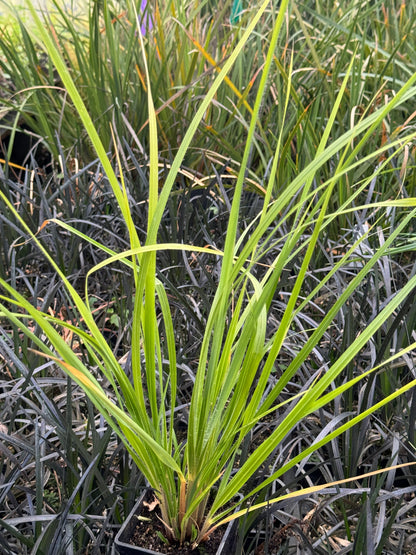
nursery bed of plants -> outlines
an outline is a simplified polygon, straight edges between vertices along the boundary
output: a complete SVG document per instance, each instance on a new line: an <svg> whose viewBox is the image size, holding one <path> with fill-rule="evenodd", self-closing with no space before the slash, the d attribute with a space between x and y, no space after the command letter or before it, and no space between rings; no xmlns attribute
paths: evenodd
<svg viewBox="0 0 416 555"><path fill-rule="evenodd" d="M158 514L159 529L149 534L176 553L215 553L209 541L233 524L227 550L237 554L416 554L416 302L416 175L415 171L416 57L416 8L397 0L295 1L176 0L79 2L74 6L55 0L44 13L29 2L17 9L1 4L0 76L0 552L7 554L114 554L116 535L142 491L153 491L147 503Z"/></svg>

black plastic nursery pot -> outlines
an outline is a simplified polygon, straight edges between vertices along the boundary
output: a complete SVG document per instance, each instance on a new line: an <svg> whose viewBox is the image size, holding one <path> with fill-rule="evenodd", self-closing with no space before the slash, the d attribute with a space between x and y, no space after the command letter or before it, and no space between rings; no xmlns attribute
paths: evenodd
<svg viewBox="0 0 416 555"><path fill-rule="evenodd" d="M152 526L149 518L150 514L148 509L145 504L150 491L144 491L140 496L135 505L118 532L115 539L115 551L121 555L136 555L140 554L153 555L169 555L173 554L178 555L228 555L233 552L233 548L235 541L235 525L232 521L227 527L217 529L216 533L220 536L205 543L192 550L190 546L179 546L179 545L163 547L163 542L158 542L157 529ZM135 536L137 531L147 527L152 536L147 545L140 546L136 544ZM162 545L159 550L155 550L153 543L158 543Z"/></svg>
<svg viewBox="0 0 416 555"><path fill-rule="evenodd" d="M10 111L1 117L0 128L0 159L8 159L9 163L20 166L25 165L30 165L32 155L36 164L40 169L50 165L51 161L51 154L42 143L40 143L39 138L31 128L21 120L18 127L13 134L13 145L9 156L6 155L10 147L10 141L12 136L11 129L13 129L14 123L17 115L15 111Z"/></svg>

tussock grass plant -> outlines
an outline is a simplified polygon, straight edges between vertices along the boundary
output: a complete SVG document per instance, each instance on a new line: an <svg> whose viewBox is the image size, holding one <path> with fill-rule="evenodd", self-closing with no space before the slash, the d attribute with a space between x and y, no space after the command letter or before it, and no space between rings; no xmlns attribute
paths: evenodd
<svg viewBox="0 0 416 555"><path fill-rule="evenodd" d="M288 38L279 38L280 54L274 58L253 144L249 173L266 176L280 134L283 145L274 192L275 196L313 159L350 61L354 57L349 84L331 130L333 140L373 110L384 105L387 98L398 92L415 70L412 41L415 24L412 7L397 8L399 25L393 21L394 7L384 8L381 0L371 4L352 1L337 7L307 2L298 7L295 2L286 22ZM44 18L62 51L66 64L106 148L112 149L110 122L121 137L140 152L148 152L147 88L142 58L137 49L135 15L129 2L109 2L84 4L84 9L68 15L56 1ZM146 31L144 40L149 73L153 88L158 131L159 152L169 161L171 152L176 152L202 98L232 51L239 37L246 27L255 5L244 11L237 25L229 25L231 2L225 2L222 11L209 4L171 0L156 3L153 28ZM87 161L96 158L86 134L74 116L75 110L48 56L41 52L25 24L21 22L21 38L5 33L0 41L0 49L3 53L2 71L9 76L13 94L8 106L21 113L24 121L46 141L56 160L59 154L56 139L57 130L65 152ZM199 169L202 152L211 151L214 158L224 154L237 165L232 174L236 177L244 149L245 139L273 30L275 7L272 3L264 13L257 31L249 38L242 57L233 65L201 121L183 161L187 166ZM413 125L414 101L410 98L407 103L389 113L379 133L369 137L363 153L372 153L383 142L397 138ZM410 149L397 158L392 158L390 168L400 186L413 196L414 182L402 179L414 152ZM356 169L357 175L344 176L331 200L331 211L342 205L366 164L362 163ZM389 198L392 182L387 176L384 185L377 187L382 198ZM323 178L329 180L333 167L329 164L322 166ZM291 90L286 107L287 85Z"/></svg>
<svg viewBox="0 0 416 555"><path fill-rule="evenodd" d="M405 399L416 383L412 375L380 399L369 398L367 404L342 412L311 441L289 457L281 458L278 450L290 432L366 383L415 350L415 337L406 338L382 359L372 359L355 373L347 374L355 358L373 345L378 332L395 320L416 286L416 275L407 276L372 314L366 326L346 340L341 353L332 360L314 357L344 309L408 229L416 214L416 198L392 194L390 199L360 202L372 184L390 174L390 163L409 148L416 135L411 129L393 130L388 140L369 150L368 145L392 113L411 101L415 92L416 75L408 80L382 104L373 107L352 126L342 129L338 119L359 53L355 53L336 94L322 132L303 167L276 193L276 182L285 145L283 128L278 134L268 173L256 178L249 160L262 126L259 116L267 90L268 75L276 62L276 48L286 15L293 5L283 0L278 10L269 12L274 19L250 116L245 143L229 209L224 248L160 240L162 222L197 129L221 89L229 85L225 80L270 5L266 0L253 13L189 123L162 184L159 179L158 121L152 96L155 90L143 37L131 42L132 56L142 56L147 96L149 187L145 238L135 227L121 143L115 151L117 175L96 126L87 109L56 42L32 8L36 39L41 43L60 78L108 178L130 241L127 249L117 250L57 217L43 221L42 230L55 226L72 234L107 255L86 274L84 295L80 294L3 192L1 198L20 226L57 272L78 320L78 325L68 324L37 308L7 280L1 279L1 317L15 325L48 361L53 361L77 383L125 445L135 463L156 493L168 541L197 545L207 540L215 528L253 511L328 488L357 482L351 474L331 482L282 493L236 512L242 490L246 501L283 477L298 464L350 431L400 396ZM202 252L221 268L200 346L191 395L186 407L186 439L178 438L178 384L177 343L168 290L158 276L158 254L173 250L195 258ZM88 288L96 272L121 264L134 279L134 303L131 328L131 374L127 373L96 322ZM314 256L332 224L368 210L371 214L368 230L343 247L333 265L314 276ZM327 289L339 270L350 273L316 325L307 327L302 316ZM261 209L248 225L241 227L241 205L247 174L264 189ZM241 453L253 429L277 412L277 421L266 437L242 458ZM399 215L390 233L363 256L362 249L391 211ZM89 357L81 357L65 339L66 330L72 333ZM285 119L291 99L291 71L281 109ZM384 467L365 471L362 478L376 476L396 461L390 459ZM304 340L299 349L290 349L292 335L303 334ZM308 363L314 372L297 388ZM348 196L339 195L347 179L351 184ZM335 194L341 199L336 205L330 204ZM332 139L332 131L339 126L339 133ZM262 472L262 479L247 487Z"/></svg>
<svg viewBox="0 0 416 555"><path fill-rule="evenodd" d="M82 2L83 10L73 7L74 13L69 13L57 2L51 2L49 11L42 15L60 47L67 66L106 148L111 148L110 123L124 139L129 138L131 129L138 133L142 152L147 149L147 88L142 58L137 48L137 31L131 2L110 2ZM227 8L220 12L207 9L206 5L187 1L156 2L153 15L154 23L152 29L146 29L144 40L149 73L157 95L155 99L161 151L177 150L183 135L197 109L199 101L232 51L238 36L236 29L228 24ZM56 141L56 129L65 151L75 152L86 161L95 157L84 129L73 116L75 109L47 55L40 51L30 31L30 24L20 18L19 10L12 10L11 16L20 25L20 37L16 39L16 32L8 33L7 28L0 38L0 66L4 74L10 76L11 97L5 104L22 114L23 120L45 140L57 160L59 154ZM228 86L220 91L202 119L199 132L195 135L193 147L186 156L190 165L201 149L210 149L219 144L238 160L244 139L244 128L238 121L246 122L252 109L246 100L252 86L241 92L247 70L254 75L258 70L256 57L249 52L257 52L259 42L253 35L252 42L244 67L240 64L232 69L233 73L226 78ZM215 129L222 129L224 133L217 133ZM262 131L263 141L267 134Z"/></svg>

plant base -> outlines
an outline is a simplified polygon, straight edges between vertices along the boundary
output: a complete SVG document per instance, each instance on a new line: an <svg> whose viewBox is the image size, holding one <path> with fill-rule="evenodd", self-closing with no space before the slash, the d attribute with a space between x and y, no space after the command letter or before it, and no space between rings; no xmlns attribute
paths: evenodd
<svg viewBox="0 0 416 555"><path fill-rule="evenodd" d="M233 522L226 528L216 530L212 535L209 541L201 545L196 549L192 550L190 545L167 545L158 537L158 532L163 533L163 528L161 523L157 516L156 511L149 511L144 504L149 493L148 491L144 491L138 500L119 531L115 539L115 547L117 552L121 555L136 555L141 554L156 555L227 555L233 552L233 544L234 540L233 527ZM143 520L138 518L143 516Z"/></svg>

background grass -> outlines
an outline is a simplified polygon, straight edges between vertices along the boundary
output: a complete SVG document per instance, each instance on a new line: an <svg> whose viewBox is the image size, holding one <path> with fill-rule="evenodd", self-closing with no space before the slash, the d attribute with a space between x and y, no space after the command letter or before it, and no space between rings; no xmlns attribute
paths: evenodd
<svg viewBox="0 0 416 555"><path fill-rule="evenodd" d="M142 485L125 452L78 389L56 369L35 355L18 331L1 322L1 436L0 542L5 553L110 552L115 529ZM294 3L277 51L246 180L239 227L241 234L259 211L271 159L280 136L282 147L274 188L275 197L312 161L349 64L354 57L352 72L330 141L392 98L415 69L415 11L411 3L346 1L339 6L324 1ZM27 171L3 163L0 184L33 230L56 215L115 248L125 249L128 241L115 199L51 63L20 24L8 21L0 35L3 112L18 113L17 124L27 124L52 155L52 165L44 170L29 158ZM112 151L109 124L113 125L129 171L126 175L137 230L144 238L148 181L146 88L130 11L120 4L91 4L89 11L67 16L57 1L47 18L65 55L65 61L107 148ZM265 552L295 553L299 545L316 553L412 553L416 531L415 471L378 476L354 488L344 488L294 503L286 502L240 521L240 548L249 554L262 542ZM160 233L160 240L224 246L225 224L242 155L246 132L275 14L272 6L204 117L169 200ZM145 43L156 107L161 151L159 180L162 184L173 157L199 103L251 16L247 9L237 27L229 25L230 4L176 1L158 2L153 31L146 34ZM411 391L321 450L260 494L263 499L297 486L335 480L396 463L414 461L416 397ZM335 272L322 295L298 314L293 331L276 362L276 376L303 346L309 329L316 327L367 256L389 236L403 216L393 209L385 217L364 209L342 217L326 229L303 287L306 296L369 224L376 224L351 263ZM364 329L416 268L414 253L415 225L412 221L389 254L380 260L282 395L287 398L305 388L318 368L337 359L351 340ZM199 346L218 280L218 267L206 256L190 259L175 251L159 252L160 277L169 290L178 337L179 399L186 406L194 382ZM33 303L68 321L74 318L72 308L56 283L56 276L39 256L3 203L0 207L1 276L19 289L29 289ZM282 443L272 462L278 464L312 442L318 433L327 434L342 415L364 409L414 378L415 353L410 353L381 376L372 377L322 411L304 420ZM132 312L131 277L120 267L116 273L103 271L94 282L93 301L99 323L117 353L128 351ZM409 297L339 380L350 378L385 358L415 338L416 308ZM414 145L391 158L377 178L353 201L358 205L381 200L415 196ZM76 237L46 225L39 237L74 284L81 288L86 272L103 256ZM413 130L416 105L412 99L389 115L367 143L361 157ZM331 199L331 211L342 205L381 160L372 160L347 173ZM273 305L276 328L302 260L299 254L283 277ZM277 424L277 419L260 423L247 442L247 452L269 435ZM324 183L333 173L335 160L320 170L319 181ZM5 140L15 128L8 118L1 136Z"/></svg>

